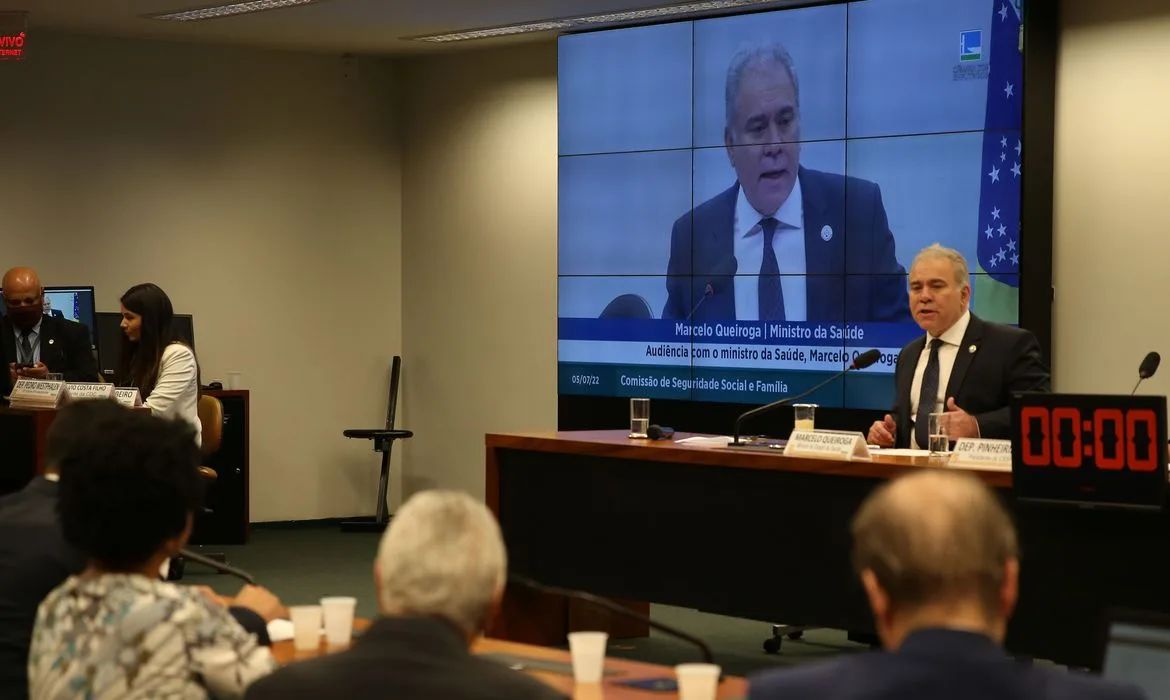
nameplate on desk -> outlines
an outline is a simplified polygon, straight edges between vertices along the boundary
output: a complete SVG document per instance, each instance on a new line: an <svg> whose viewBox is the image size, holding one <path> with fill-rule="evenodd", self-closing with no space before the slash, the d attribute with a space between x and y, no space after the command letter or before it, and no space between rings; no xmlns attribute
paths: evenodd
<svg viewBox="0 0 1170 700"><path fill-rule="evenodd" d="M115 399L123 406L133 408L142 406L142 399L138 388L117 388L114 392Z"/></svg>
<svg viewBox="0 0 1170 700"><path fill-rule="evenodd" d="M869 459L870 455L864 435L859 432L823 430L793 430L784 449L785 456L802 456L844 460L855 459Z"/></svg>
<svg viewBox="0 0 1170 700"><path fill-rule="evenodd" d="M14 386L9 398L10 406L14 408L33 408L44 409L57 407L65 389L65 381L53 381L25 378L19 378Z"/></svg>
<svg viewBox="0 0 1170 700"><path fill-rule="evenodd" d="M950 466L986 469L1000 471L1010 472L1012 468L1012 444L1010 440L963 438L957 441L949 459Z"/></svg>
<svg viewBox="0 0 1170 700"><path fill-rule="evenodd" d="M83 400L109 399L114 398L115 387L111 384L105 383L71 383L66 384L66 399L70 401Z"/></svg>

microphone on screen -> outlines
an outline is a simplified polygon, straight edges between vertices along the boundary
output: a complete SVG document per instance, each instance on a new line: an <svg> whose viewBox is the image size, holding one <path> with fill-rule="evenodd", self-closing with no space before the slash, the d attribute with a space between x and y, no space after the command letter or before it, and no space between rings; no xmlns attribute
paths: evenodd
<svg viewBox="0 0 1170 700"><path fill-rule="evenodd" d="M605 598L581 591L546 585L516 573L508 573L509 582L537 592L579 600L604 609L619 616L639 621L665 634L689 643L699 649L705 663L714 664L713 655L709 646L698 638L671 626L663 624Z"/></svg>
<svg viewBox="0 0 1170 700"><path fill-rule="evenodd" d="M1159 353L1155 351L1150 351L1143 359L1139 367L1139 379L1134 388L1131 392L1131 396L1135 394L1142 381L1151 377L1154 375L1160 363L1160 357Z"/></svg>
<svg viewBox="0 0 1170 700"><path fill-rule="evenodd" d="M688 314L686 321L690 321L697 310L707 299L726 290L732 283L737 270L738 264L735 256L730 256L719 263L711 272L705 286L703 295Z"/></svg>
<svg viewBox="0 0 1170 700"><path fill-rule="evenodd" d="M250 585L256 585L255 581L251 575L244 571L227 564L194 552L188 549L182 549L179 553L183 558L213 569L220 573L231 575L241 580Z"/></svg>
<svg viewBox="0 0 1170 700"><path fill-rule="evenodd" d="M740 431L742 423L746 420L769 412L779 407L804 398L812 394L851 371L865 369L876 363L881 357L881 352L877 349L870 349L857 356L846 368L811 388L794 396L784 398L745 412L736 419L733 430L733 440L728 446L740 446L748 444L740 442Z"/></svg>

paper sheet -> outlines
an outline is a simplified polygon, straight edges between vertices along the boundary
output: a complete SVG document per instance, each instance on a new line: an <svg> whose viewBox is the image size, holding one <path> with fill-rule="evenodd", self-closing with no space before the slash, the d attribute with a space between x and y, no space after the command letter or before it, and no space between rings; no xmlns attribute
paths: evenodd
<svg viewBox="0 0 1170 700"><path fill-rule="evenodd" d="M895 448L887 449L870 446L872 456L887 456L910 457L927 457L931 455L928 450L915 449Z"/></svg>
<svg viewBox="0 0 1170 700"><path fill-rule="evenodd" d="M717 446L722 447L728 445L733 439L727 436L694 436L681 439L675 441L676 444L683 444L701 446Z"/></svg>

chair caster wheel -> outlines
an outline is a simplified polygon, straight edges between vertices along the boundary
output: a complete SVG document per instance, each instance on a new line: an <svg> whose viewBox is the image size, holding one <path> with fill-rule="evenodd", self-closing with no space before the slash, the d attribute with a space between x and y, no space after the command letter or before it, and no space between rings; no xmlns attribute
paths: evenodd
<svg viewBox="0 0 1170 700"><path fill-rule="evenodd" d="M781 639L774 637L765 640L762 647L767 654L779 654L781 650Z"/></svg>
<svg viewBox="0 0 1170 700"><path fill-rule="evenodd" d="M803 636L803 630L800 630L791 632L786 635L789 640L800 640Z"/></svg>

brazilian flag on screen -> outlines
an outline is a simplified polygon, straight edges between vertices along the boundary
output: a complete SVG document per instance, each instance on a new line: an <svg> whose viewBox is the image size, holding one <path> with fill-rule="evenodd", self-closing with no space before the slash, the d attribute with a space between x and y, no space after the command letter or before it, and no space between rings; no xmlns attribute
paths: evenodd
<svg viewBox="0 0 1170 700"><path fill-rule="evenodd" d="M1022 0L998 0L992 19L990 35L989 66L981 172L977 275L973 292L973 306L981 318L1002 323L1017 323L1019 298L1021 180L1023 175L1022 112L1023 67L1022 62Z"/></svg>

